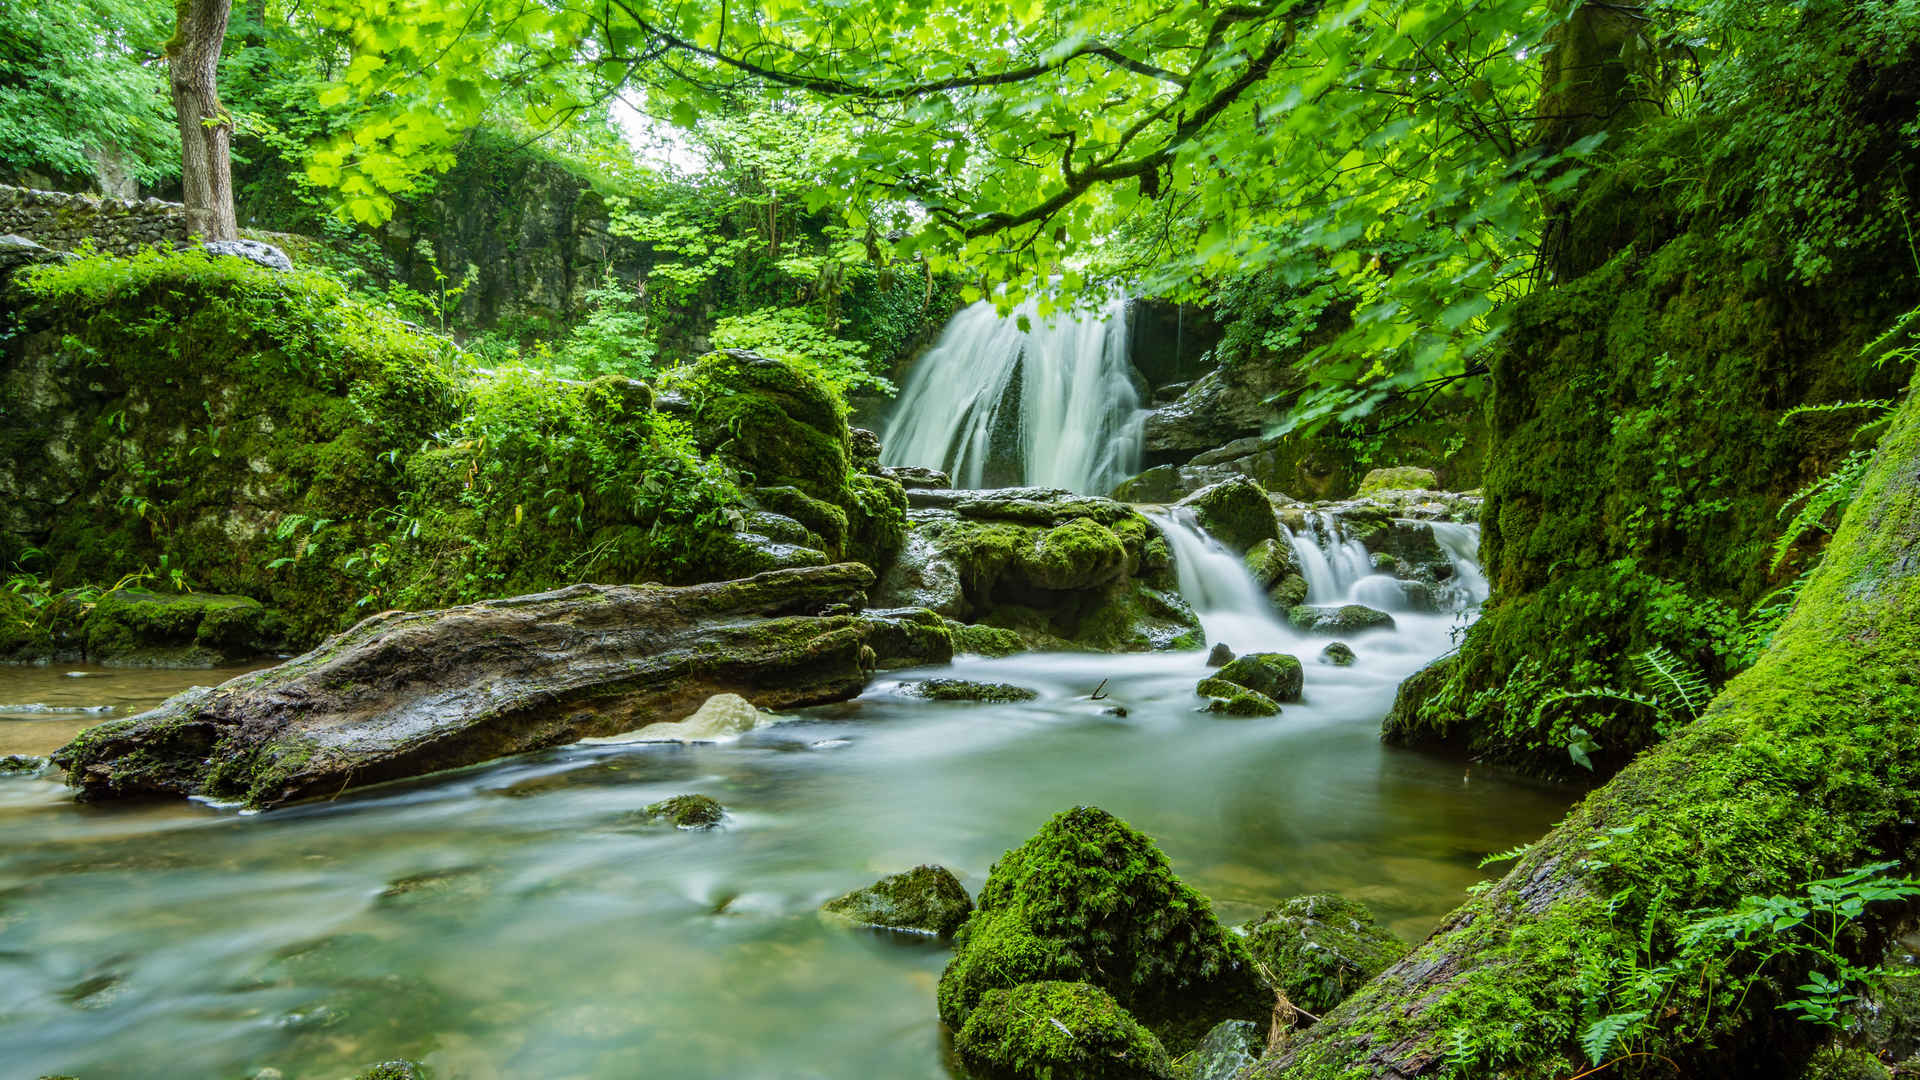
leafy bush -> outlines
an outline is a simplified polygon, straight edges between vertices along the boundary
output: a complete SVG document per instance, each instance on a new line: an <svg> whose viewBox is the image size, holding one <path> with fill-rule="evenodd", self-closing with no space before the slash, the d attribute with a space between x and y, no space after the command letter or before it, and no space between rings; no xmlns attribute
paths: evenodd
<svg viewBox="0 0 1920 1080"><path fill-rule="evenodd" d="M573 328L554 354L557 369L564 373L585 377L613 374L639 379L650 377L654 372L655 347L646 316L634 306L635 296L609 269L600 284L585 295L589 307L585 318Z"/></svg>
<svg viewBox="0 0 1920 1080"><path fill-rule="evenodd" d="M818 318L804 309L766 307L744 315L724 317L717 321L710 338L715 349L742 349L796 364L823 378L841 396L855 390L866 389L890 395L896 390L891 381L869 370L865 343L838 338L819 325Z"/></svg>

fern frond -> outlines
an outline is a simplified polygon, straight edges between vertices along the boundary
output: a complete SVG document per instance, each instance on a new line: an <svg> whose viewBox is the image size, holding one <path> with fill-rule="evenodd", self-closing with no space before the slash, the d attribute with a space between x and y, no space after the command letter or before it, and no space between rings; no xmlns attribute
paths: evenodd
<svg viewBox="0 0 1920 1080"><path fill-rule="evenodd" d="M1888 411L1894 407L1895 402L1888 399L1845 401L1819 404L1805 404L1789 409L1778 418L1779 426L1785 426L1792 420L1805 415L1817 415L1857 409L1872 409L1878 411Z"/></svg>
<svg viewBox="0 0 1920 1080"><path fill-rule="evenodd" d="M1656 646L1632 657L1635 671L1660 703L1662 710L1671 715L1697 719L1716 691L1702 671L1663 647Z"/></svg>
<svg viewBox="0 0 1920 1080"><path fill-rule="evenodd" d="M1794 545L1814 531L1827 532L1825 523L1830 511L1847 506L1857 492L1873 456L1873 450L1855 450L1831 472L1809 483L1789 498L1779 511L1782 517L1798 503L1799 507L1775 542L1770 571L1776 573Z"/></svg>
<svg viewBox="0 0 1920 1080"><path fill-rule="evenodd" d="M1920 307L1916 307L1897 318L1887 330L1861 349L1861 355L1872 359L1875 366L1884 366L1887 362L1903 363L1915 359L1916 352L1920 352L1920 342L1913 341L1912 332L1920 329L1914 325L1920 319Z"/></svg>
<svg viewBox="0 0 1920 1080"><path fill-rule="evenodd" d="M1599 1019L1581 1035L1580 1042L1592 1065L1597 1067L1605 1060L1608 1053L1621 1039L1624 1034L1647 1017L1648 1011L1640 1010L1631 1012L1610 1014Z"/></svg>

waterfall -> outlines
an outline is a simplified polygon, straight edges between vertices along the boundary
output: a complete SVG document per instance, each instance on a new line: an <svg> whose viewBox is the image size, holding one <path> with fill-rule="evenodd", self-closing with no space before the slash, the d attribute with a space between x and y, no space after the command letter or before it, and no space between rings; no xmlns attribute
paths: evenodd
<svg viewBox="0 0 1920 1080"><path fill-rule="evenodd" d="M1160 529L1172 550L1179 591L1199 617L1210 642L1229 641L1242 648L1293 636L1277 617L1265 595L1241 558L1205 532L1188 510L1177 508L1167 511L1144 511Z"/></svg>
<svg viewBox="0 0 1920 1080"><path fill-rule="evenodd" d="M915 365L882 436L887 463L948 470L958 488L1008 484L1063 488L1083 494L1103 494L1137 470L1144 413L1130 366L1125 297L1115 297L1090 319L1060 315L1042 320L1032 300L1004 318L985 300L961 310L947 326L935 346ZM1024 315L1032 328L1022 332L1017 321Z"/></svg>
<svg viewBox="0 0 1920 1080"><path fill-rule="evenodd" d="M1308 517L1305 529L1298 534L1282 527L1308 585L1307 603L1316 604L1336 604L1352 599L1355 587L1361 582L1375 575L1371 556L1361 543L1343 536L1338 521L1333 515L1321 512Z"/></svg>

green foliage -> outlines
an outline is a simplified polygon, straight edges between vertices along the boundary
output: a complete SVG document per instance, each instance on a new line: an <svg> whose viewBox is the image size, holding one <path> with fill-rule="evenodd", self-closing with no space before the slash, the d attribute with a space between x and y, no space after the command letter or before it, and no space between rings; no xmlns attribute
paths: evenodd
<svg viewBox="0 0 1920 1080"><path fill-rule="evenodd" d="M871 389L890 396L896 389L890 381L868 369L866 343L837 338L822 328L806 310L792 308L765 308L742 315L722 317L716 322L710 338L715 349L741 349L799 365L826 381L839 394Z"/></svg>
<svg viewBox="0 0 1920 1080"><path fill-rule="evenodd" d="M178 138L159 49L172 31L173 5L142 0L47 0L11 6L0 28L0 174L34 170L70 179L92 179L97 172L93 155L105 149L138 181L152 186L178 174Z"/></svg>
<svg viewBox="0 0 1920 1080"><path fill-rule="evenodd" d="M600 285L586 293L587 315L571 331L553 355L558 372L589 378L605 374L613 374L635 379L650 378L654 373L655 344L650 333L646 316L635 308L633 292L621 284L610 268Z"/></svg>
<svg viewBox="0 0 1920 1080"><path fill-rule="evenodd" d="M1170 1076L1167 1054L1160 1041L1105 992L1083 982L1042 981L989 992L955 1035L955 1049L971 1074L986 1080L1164 1080Z"/></svg>

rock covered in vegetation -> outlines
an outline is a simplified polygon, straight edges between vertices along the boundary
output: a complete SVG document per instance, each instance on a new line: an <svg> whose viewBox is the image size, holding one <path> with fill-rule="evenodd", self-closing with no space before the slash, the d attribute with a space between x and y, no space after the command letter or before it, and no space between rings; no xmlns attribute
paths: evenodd
<svg viewBox="0 0 1920 1080"><path fill-rule="evenodd" d="M1158 1039L1102 989L1080 981L1039 981L987 992L955 1034L954 1048L970 1074L980 1080L1171 1080L1167 1051Z"/></svg>
<svg viewBox="0 0 1920 1080"><path fill-rule="evenodd" d="M1275 716L1282 712L1280 705L1265 695L1234 682L1210 676L1196 684L1196 694L1206 699L1205 711L1232 716L1251 717Z"/></svg>
<svg viewBox="0 0 1920 1080"><path fill-rule="evenodd" d="M1391 614L1360 604L1328 605L1299 604L1289 609L1287 615L1289 623L1295 628L1304 632L1347 635L1374 629L1391 629L1395 624Z"/></svg>
<svg viewBox="0 0 1920 1080"><path fill-rule="evenodd" d="M925 608L868 609L860 614L868 629L868 645L873 651L876 671L949 663L958 649L955 632L945 618Z"/></svg>
<svg viewBox="0 0 1920 1080"><path fill-rule="evenodd" d="M403 1059L397 1059L380 1063L357 1075L353 1080L431 1080L432 1074L426 1067L415 1061Z"/></svg>
<svg viewBox="0 0 1920 1080"><path fill-rule="evenodd" d="M644 814L649 819L666 823L682 829L707 829L717 827L723 823L725 815L722 805L710 797L700 794L681 794L653 803L645 807Z"/></svg>
<svg viewBox="0 0 1920 1080"><path fill-rule="evenodd" d="M1343 642L1336 641L1330 643L1323 648L1320 655L1320 662L1336 666L1351 666L1356 660L1356 656L1352 648Z"/></svg>
<svg viewBox="0 0 1920 1080"><path fill-rule="evenodd" d="M1192 512L1196 521L1214 538L1236 552L1247 553L1267 540L1277 540L1278 532L1274 513L1266 492L1256 481L1240 476L1235 476L1204 488L1183 499L1177 505Z"/></svg>
<svg viewBox="0 0 1920 1080"><path fill-rule="evenodd" d="M1234 659L1234 654L1230 647L1223 642L1217 642L1212 647L1206 659L1207 666L1213 668L1221 667Z"/></svg>
<svg viewBox="0 0 1920 1080"><path fill-rule="evenodd" d="M1368 472L1359 485L1356 495L1362 497L1385 491L1429 491L1438 489L1439 483L1434 470L1415 466L1400 466L1374 469Z"/></svg>
<svg viewBox="0 0 1920 1080"><path fill-rule="evenodd" d="M1246 928L1246 941L1253 954L1275 978L1291 1003L1321 1017L1350 993L1408 951L1408 946L1378 924L1371 912L1360 904L1333 894L1312 894L1292 898L1279 904Z"/></svg>
<svg viewBox="0 0 1920 1080"><path fill-rule="evenodd" d="M43 775L52 765L46 758L27 755L10 754L0 757L0 776L25 776L29 777Z"/></svg>
<svg viewBox="0 0 1920 1080"><path fill-rule="evenodd" d="M1151 840L1098 808L1078 807L1055 816L1022 846L1005 854L994 866L977 900L977 910L955 938L955 955L940 979L938 1000L941 1018L960 1030L990 992L1048 980L1085 981L1109 993L1177 1053L1188 1048L1213 1024L1230 1017L1266 1023L1275 999L1259 977L1243 942L1218 925L1206 900L1175 877L1165 856Z"/></svg>
<svg viewBox="0 0 1920 1080"><path fill-rule="evenodd" d="M1038 697L1037 692L1014 684L985 682L951 678L930 678L904 684L902 688L906 692L929 700L1004 703L1030 701Z"/></svg>
<svg viewBox="0 0 1920 1080"><path fill-rule="evenodd" d="M964 490L917 489L909 493L911 530L899 556L874 592L876 604L924 606L953 620L1011 631L1028 647L1123 651L1199 647L1199 621L1177 593L1167 544L1148 521L1131 508L1110 500L1039 488Z"/></svg>
<svg viewBox="0 0 1920 1080"><path fill-rule="evenodd" d="M949 619L943 619L950 633L955 655L970 654L992 657L1008 656L1026 650L1026 643L1013 631L991 626L963 623Z"/></svg>
<svg viewBox="0 0 1920 1080"><path fill-rule="evenodd" d="M1214 1026L1192 1052L1175 1065L1175 1075L1181 1080L1234 1080L1242 1070L1259 1059L1266 1043L1259 1026L1247 1021L1229 1020Z"/></svg>
<svg viewBox="0 0 1920 1080"><path fill-rule="evenodd" d="M835 605L851 611L873 579L865 566L846 564L769 573L745 580L677 588L576 585L559 591L436 611L382 614L273 669L242 676L214 689L180 695L150 712L90 728L55 755L85 796L99 798L145 793L239 799L264 807L535 749L637 729L653 719L686 715L717 692L734 691L773 708L845 699L859 692L867 678L869 626L856 614L816 614Z"/></svg>
<svg viewBox="0 0 1920 1080"><path fill-rule="evenodd" d="M973 909L973 904L964 887L948 869L935 865L923 865L881 879L872 885L850 892L823 905L821 910L863 925L929 934L943 937L950 936L963 924Z"/></svg>
<svg viewBox="0 0 1920 1080"><path fill-rule="evenodd" d="M110 664L164 667L211 667L262 656L282 646L285 631L277 615L252 598L201 593L167 594L135 589L112 590L93 604L83 624L86 658Z"/></svg>
<svg viewBox="0 0 1920 1080"><path fill-rule="evenodd" d="M1304 679L1302 663L1295 657L1284 653L1261 652L1243 654L1216 671L1215 677L1259 693L1278 702L1296 702L1300 700Z"/></svg>

